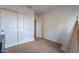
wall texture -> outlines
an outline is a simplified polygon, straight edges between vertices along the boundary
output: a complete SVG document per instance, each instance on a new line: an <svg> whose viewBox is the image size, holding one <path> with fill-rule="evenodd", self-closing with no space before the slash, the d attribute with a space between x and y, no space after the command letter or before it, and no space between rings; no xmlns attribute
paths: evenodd
<svg viewBox="0 0 79 59"><path fill-rule="evenodd" d="M67 48L69 41L71 38L72 29L73 29L76 19L77 20L76 16L78 16L79 14L79 6L63 6L59 8L57 8L46 13L40 16L44 17L43 18L43 37L49 40L63 44L62 50L68 51L67 50Z"/></svg>

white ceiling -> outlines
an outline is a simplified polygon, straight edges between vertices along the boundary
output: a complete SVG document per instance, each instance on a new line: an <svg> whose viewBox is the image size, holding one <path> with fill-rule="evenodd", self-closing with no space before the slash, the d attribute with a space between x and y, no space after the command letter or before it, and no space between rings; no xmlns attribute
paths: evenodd
<svg viewBox="0 0 79 59"><path fill-rule="evenodd" d="M61 5L29 5L28 7L33 9L34 10L36 14L42 14L54 9L60 6Z"/></svg>

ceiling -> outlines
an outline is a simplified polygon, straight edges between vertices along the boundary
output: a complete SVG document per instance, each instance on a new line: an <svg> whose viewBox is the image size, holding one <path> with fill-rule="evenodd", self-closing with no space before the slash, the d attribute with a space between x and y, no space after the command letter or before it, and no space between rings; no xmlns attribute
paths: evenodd
<svg viewBox="0 0 79 59"><path fill-rule="evenodd" d="M37 14L42 14L54 9L60 6L61 5L29 5L26 7L32 8L35 12Z"/></svg>

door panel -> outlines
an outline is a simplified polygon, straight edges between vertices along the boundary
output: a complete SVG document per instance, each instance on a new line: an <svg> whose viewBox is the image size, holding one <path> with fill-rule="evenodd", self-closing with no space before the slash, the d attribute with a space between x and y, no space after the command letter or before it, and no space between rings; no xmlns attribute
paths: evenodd
<svg viewBox="0 0 79 59"><path fill-rule="evenodd" d="M29 33L30 35L29 30L30 30L29 27L29 22L30 20L28 16L24 14L19 14L19 18L18 22L19 26L19 44L21 44L28 41L29 39Z"/></svg>
<svg viewBox="0 0 79 59"><path fill-rule="evenodd" d="M43 19L39 18L35 21L37 21L36 25L37 25L36 29L36 33L37 35L35 36L42 38L42 29L43 31L42 27L43 25L42 24L42 20Z"/></svg>
<svg viewBox="0 0 79 59"><path fill-rule="evenodd" d="M33 17L29 17L30 21L29 20L30 24L29 27L30 37L29 37L32 42L34 39L34 18Z"/></svg>
<svg viewBox="0 0 79 59"><path fill-rule="evenodd" d="M7 48L13 46L17 44L17 13L9 10L3 10L2 8L1 13L1 30L3 30L3 34L5 35L5 48Z"/></svg>

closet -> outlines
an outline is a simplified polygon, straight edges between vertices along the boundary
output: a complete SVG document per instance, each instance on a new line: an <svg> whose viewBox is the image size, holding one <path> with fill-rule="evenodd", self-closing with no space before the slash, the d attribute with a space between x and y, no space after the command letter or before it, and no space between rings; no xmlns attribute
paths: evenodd
<svg viewBox="0 0 79 59"><path fill-rule="evenodd" d="M30 25L29 27L30 23L29 16L28 16L24 14L20 14L19 12L18 26L19 24L18 28L19 32L18 31L19 39L19 44L26 42L28 39L29 41L30 34L29 32L30 28L29 30Z"/></svg>
<svg viewBox="0 0 79 59"><path fill-rule="evenodd" d="M1 9L0 11L1 13L1 29L0 29L2 34L5 35L5 48L13 46L17 44L17 13L12 11L8 10Z"/></svg>
<svg viewBox="0 0 79 59"><path fill-rule="evenodd" d="M31 16L31 15L26 14L14 11L5 9L0 9L0 35L5 35L5 48L11 47L16 45L31 41L35 40L34 39L33 37L34 37L33 31L34 33L33 29L34 31L33 24L34 26L33 22L34 22Z"/></svg>
<svg viewBox="0 0 79 59"><path fill-rule="evenodd" d="M19 24L18 28L19 32L18 31L19 39L19 44L21 44L25 42L30 40L31 39L35 39L33 38L34 36L34 32L33 34L34 30L34 25L33 27L34 23L33 24L34 20L32 19L31 18L29 15L20 13L18 15L18 26Z"/></svg>

